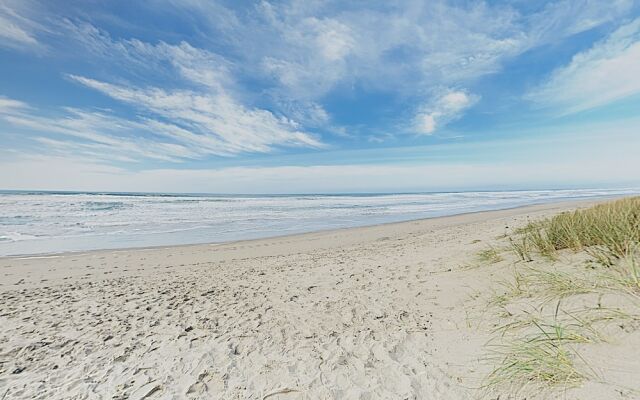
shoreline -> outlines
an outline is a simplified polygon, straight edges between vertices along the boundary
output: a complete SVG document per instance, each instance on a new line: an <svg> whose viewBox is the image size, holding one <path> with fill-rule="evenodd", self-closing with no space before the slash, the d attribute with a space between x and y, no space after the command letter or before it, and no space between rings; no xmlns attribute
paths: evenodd
<svg viewBox="0 0 640 400"><path fill-rule="evenodd" d="M400 221L378 223L370 225L363 225L350 227L325 229L280 235L260 237L261 238L235 240L219 242L207 242L183 244L131 247L124 247L97 249L70 251L36 253L20 254L0 256L0 262L4 259L26 259L49 258L105 252L110 252L155 250L190 247L207 246L215 246L237 244L274 239L286 238L309 235L320 234L330 234L334 232L365 229L426 221L446 219L471 215L480 215L505 211L515 211L530 208L535 211L542 206L545 210L547 206L552 208L561 207L566 204L587 205L627 197L633 195L614 195L612 196L603 196L595 198L579 199L570 199L558 201L535 203L511 207L479 211L472 211L449 215L412 219Z"/></svg>
<svg viewBox="0 0 640 400"><path fill-rule="evenodd" d="M532 205L507 209L469 213L457 215L375 225L313 232L233 242L133 248L96 250L43 255L0 257L0 291L64 283L78 279L90 280L146 275L152 271L166 268L173 270L180 265L192 265L233 262L239 260L286 256L322 251L334 251L346 248L355 249L380 240L396 237L402 240L408 236L441 230L453 229L457 226L468 226L470 230L474 225L490 223L495 221L532 215L548 215L563 210L584 207L606 201L602 199L590 199ZM87 265L98 271L86 272ZM131 264L136 259L139 266L135 268ZM101 268L94 267L100 261Z"/></svg>

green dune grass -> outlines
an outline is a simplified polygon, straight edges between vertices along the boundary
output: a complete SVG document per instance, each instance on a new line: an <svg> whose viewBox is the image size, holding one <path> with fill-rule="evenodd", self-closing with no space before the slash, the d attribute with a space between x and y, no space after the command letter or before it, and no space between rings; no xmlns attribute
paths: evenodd
<svg viewBox="0 0 640 400"><path fill-rule="evenodd" d="M507 238L510 250L515 257L513 274L500 284L503 290L489 301L490 305L501 309L500 318L503 322L494 329L496 337L489 346L494 369L487 379L487 386L492 388L507 385L518 391L526 387L546 388L575 386L592 375L588 361L581 356L576 346L608 341L602 330L611 322L630 321L636 329L640 320L640 196L605 203L589 208L560 214L544 220L531 222ZM580 295L598 303L592 307L564 308ZM599 299L604 295L613 296L622 307L610 308L601 306ZM486 259L503 257L493 246L494 253L481 255ZM556 307L550 316L549 304Z"/></svg>

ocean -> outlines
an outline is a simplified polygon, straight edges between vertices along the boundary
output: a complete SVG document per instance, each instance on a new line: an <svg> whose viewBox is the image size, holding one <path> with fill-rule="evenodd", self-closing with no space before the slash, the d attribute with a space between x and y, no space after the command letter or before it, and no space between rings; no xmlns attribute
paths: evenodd
<svg viewBox="0 0 640 400"><path fill-rule="evenodd" d="M604 198L638 193L639 189L581 189L577 190L550 190L437 193L313 195L214 195L108 193L0 192L0 256L15 255L31 255L90 250L223 242L340 228L354 227L488 210L504 209L527 205L574 199Z"/></svg>

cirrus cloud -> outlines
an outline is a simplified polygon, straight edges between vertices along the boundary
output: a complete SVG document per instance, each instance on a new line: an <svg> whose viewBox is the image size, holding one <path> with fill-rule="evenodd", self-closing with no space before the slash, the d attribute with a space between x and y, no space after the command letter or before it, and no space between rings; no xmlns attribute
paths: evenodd
<svg viewBox="0 0 640 400"><path fill-rule="evenodd" d="M438 129L459 117L468 108L472 106L479 100L479 96L471 94L461 90L451 90L440 96L433 102L424 106L417 114L414 123L416 132L427 135L432 134Z"/></svg>
<svg viewBox="0 0 640 400"><path fill-rule="evenodd" d="M597 43L589 49L574 56L569 64L560 68L553 72L546 82L526 95L526 98L547 107L553 107L564 113L573 113L595 108L640 93L640 18L618 28L605 39Z"/></svg>
<svg viewBox="0 0 640 400"><path fill-rule="evenodd" d="M279 118L267 110L257 109L248 109L237 102L225 92L199 93L186 90L173 91L169 92L159 88L140 89L111 84L84 77L70 75L71 79L117 100L133 105L143 112L147 112L171 122L174 127L175 134L189 132L193 138L202 137L212 139L224 149L232 153L249 152L269 152L272 145L280 145L322 147L321 143L311 135L300 130L297 123L283 117Z"/></svg>

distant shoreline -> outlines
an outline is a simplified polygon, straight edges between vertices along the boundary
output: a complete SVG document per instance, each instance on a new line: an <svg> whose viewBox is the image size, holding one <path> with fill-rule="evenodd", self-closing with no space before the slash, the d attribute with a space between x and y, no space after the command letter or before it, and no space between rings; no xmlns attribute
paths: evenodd
<svg viewBox="0 0 640 400"><path fill-rule="evenodd" d="M622 187L582 187L536 188L514 189L505 188L501 189L465 190L444 190L422 191L382 192L351 192L317 193L312 192L306 193L218 193L196 192L158 192L112 191L74 190L3 189L0 189L0 194L26 194L75 195L79 194L116 196L167 197L265 197L291 197L316 196L329 197L333 196L342 197L390 196L393 195L419 195L442 194L488 193L515 192L537 192L583 190L583 191L616 190L623 191L627 190L632 191L640 191L640 187L626 186Z"/></svg>
<svg viewBox="0 0 640 400"><path fill-rule="evenodd" d="M33 259L72 256L86 254L93 254L107 252L139 251L154 250L166 250L174 248L207 247L248 243L297 237L303 238L307 236L329 234L348 231L380 228L388 226L401 225L434 220L448 220L468 216L484 216L491 218L492 214L508 211L526 211L530 209L534 211L552 209L571 206L589 205L618 198L627 197L627 195L602 196L597 198L577 199L571 199L549 202L543 202L489 210L465 212L449 215L420 218L391 222L385 222L368 225L364 225L340 228L324 229L303 232L244 239L216 242L208 242L149 246L127 247L107 248L72 251L49 252L0 256L0 260L5 259Z"/></svg>

